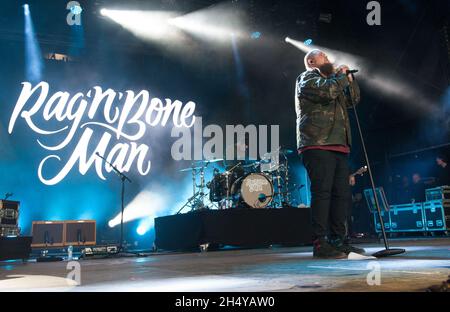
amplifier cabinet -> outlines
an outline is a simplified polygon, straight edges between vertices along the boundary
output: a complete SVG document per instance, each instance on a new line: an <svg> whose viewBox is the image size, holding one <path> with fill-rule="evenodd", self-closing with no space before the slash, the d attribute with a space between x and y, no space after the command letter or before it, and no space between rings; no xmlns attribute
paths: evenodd
<svg viewBox="0 0 450 312"><path fill-rule="evenodd" d="M65 223L62 221L33 221L32 226L32 247L60 247L64 246L65 238Z"/></svg>
<svg viewBox="0 0 450 312"><path fill-rule="evenodd" d="M67 246L71 245L76 246L83 246L96 245L96 221L92 220L80 220L76 221L65 221L65 239L66 237L65 244Z"/></svg>
<svg viewBox="0 0 450 312"><path fill-rule="evenodd" d="M32 245L33 248L48 247L79 246L85 246L96 245L96 221L92 220L75 220L73 221L34 221L32 225L32 234L33 238Z"/></svg>

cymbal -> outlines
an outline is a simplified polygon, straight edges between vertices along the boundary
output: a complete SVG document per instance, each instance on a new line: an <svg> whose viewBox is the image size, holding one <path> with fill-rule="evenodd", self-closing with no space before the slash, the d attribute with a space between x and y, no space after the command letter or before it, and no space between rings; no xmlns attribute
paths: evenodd
<svg viewBox="0 0 450 312"><path fill-rule="evenodd" d="M189 167L191 168L187 168L179 170L179 172L187 172L195 170L199 170L205 167Z"/></svg>
<svg viewBox="0 0 450 312"><path fill-rule="evenodd" d="M290 149L282 149L281 148L280 153L285 155L289 155L294 153L294 151Z"/></svg>
<svg viewBox="0 0 450 312"><path fill-rule="evenodd" d="M260 164L260 162L259 161L255 161L251 163L250 164L242 165L243 168L246 168L255 166L259 166Z"/></svg>
<svg viewBox="0 0 450 312"><path fill-rule="evenodd" d="M212 160L207 160L197 161L196 164L206 164L219 162L225 160L223 159L210 159Z"/></svg>

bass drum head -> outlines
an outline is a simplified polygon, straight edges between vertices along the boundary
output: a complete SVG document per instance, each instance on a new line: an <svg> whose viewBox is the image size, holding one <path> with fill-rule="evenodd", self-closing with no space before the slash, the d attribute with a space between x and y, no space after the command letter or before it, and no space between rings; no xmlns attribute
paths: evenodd
<svg viewBox="0 0 450 312"><path fill-rule="evenodd" d="M250 207L253 208L266 208L272 201L274 192L272 183L270 179L265 174L259 173L252 173L243 178L236 181L232 188L232 193L235 194L238 190L242 201Z"/></svg>

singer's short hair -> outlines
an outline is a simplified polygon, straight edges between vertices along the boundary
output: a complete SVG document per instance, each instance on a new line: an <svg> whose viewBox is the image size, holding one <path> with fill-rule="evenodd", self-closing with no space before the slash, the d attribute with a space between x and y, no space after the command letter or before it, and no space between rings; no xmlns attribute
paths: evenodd
<svg viewBox="0 0 450 312"><path fill-rule="evenodd" d="M317 49L314 49L310 51L305 55L304 61L305 67L307 70L311 70L314 68L310 66L309 61L321 53L323 53L322 51Z"/></svg>

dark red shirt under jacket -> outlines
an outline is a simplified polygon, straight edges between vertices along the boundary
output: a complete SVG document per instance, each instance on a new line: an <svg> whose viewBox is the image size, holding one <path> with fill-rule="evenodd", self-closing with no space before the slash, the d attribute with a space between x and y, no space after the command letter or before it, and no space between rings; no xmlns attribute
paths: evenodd
<svg viewBox="0 0 450 312"><path fill-rule="evenodd" d="M328 145L324 146L309 146L298 150L299 155L300 154L308 150L322 150L329 151L338 152L346 154L350 154L350 148L349 146L341 145Z"/></svg>

